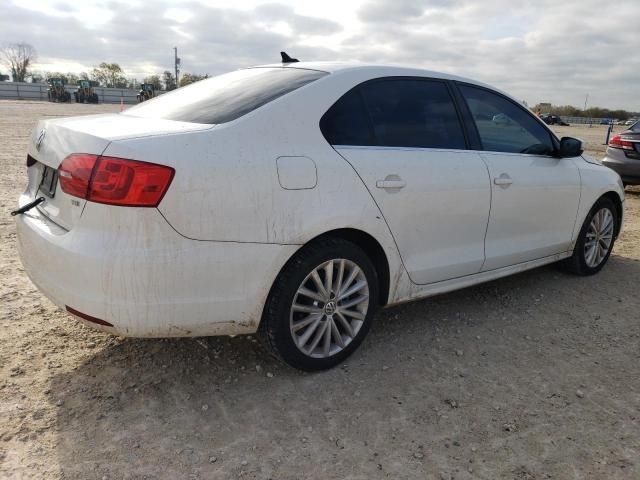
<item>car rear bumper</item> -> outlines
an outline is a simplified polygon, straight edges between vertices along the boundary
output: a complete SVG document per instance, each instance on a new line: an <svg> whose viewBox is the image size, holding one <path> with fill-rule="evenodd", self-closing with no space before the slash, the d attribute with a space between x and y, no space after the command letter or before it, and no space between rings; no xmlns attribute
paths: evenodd
<svg viewBox="0 0 640 480"><path fill-rule="evenodd" d="M603 165L607 166L619 174L625 184L640 184L640 160L627 157L622 150L618 150L613 153L607 151L607 155L602 160Z"/></svg>
<svg viewBox="0 0 640 480"><path fill-rule="evenodd" d="M26 271L33 282L48 298L61 307L75 312L74 316L90 326L115 334L140 337L196 336L252 333L256 331L271 284L286 261L300 247L291 245L196 241L183 237L173 230L156 209L111 207L89 202L79 223L69 232L49 220L36 209L16 217L19 252ZM19 200L22 206L32 199L25 195ZM108 323L96 323L92 318Z"/></svg>

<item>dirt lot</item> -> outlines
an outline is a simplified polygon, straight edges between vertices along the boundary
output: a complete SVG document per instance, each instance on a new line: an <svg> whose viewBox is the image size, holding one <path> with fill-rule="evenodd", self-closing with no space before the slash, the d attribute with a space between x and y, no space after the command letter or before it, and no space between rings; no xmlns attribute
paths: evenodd
<svg viewBox="0 0 640 480"><path fill-rule="evenodd" d="M303 374L275 363L251 337L159 340L121 339L87 329L54 307L28 280L17 257L14 223L9 213L26 181L24 161L29 132L39 117L115 111L120 107L0 102L0 478L137 479L148 478L351 479L640 479L640 295L640 190L628 190L626 228L607 267L596 277L580 278L564 274L551 266L487 284L381 312L367 340L345 366L320 374ZM561 132L590 140L594 155L601 158L605 127L564 127Z"/></svg>

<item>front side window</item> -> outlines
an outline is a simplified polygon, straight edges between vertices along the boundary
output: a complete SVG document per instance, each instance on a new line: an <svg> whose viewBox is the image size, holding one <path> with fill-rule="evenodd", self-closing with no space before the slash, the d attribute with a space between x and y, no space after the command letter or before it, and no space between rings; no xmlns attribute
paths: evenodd
<svg viewBox="0 0 640 480"><path fill-rule="evenodd" d="M529 112L504 97L481 88L472 87L467 85L459 85L460 90L466 101L478 131L484 151L487 151L549 155L555 151L550 134Z"/></svg>
<svg viewBox="0 0 640 480"><path fill-rule="evenodd" d="M462 149L466 149L465 138L454 104L445 82L417 79L390 78L366 83L361 86L363 98L371 119L373 130L379 146Z"/></svg>
<svg viewBox="0 0 640 480"><path fill-rule="evenodd" d="M326 75L326 72L293 68L252 68L232 72L197 82L163 95L127 110L124 114L138 117L155 118L205 124L219 124L232 121L276 99Z"/></svg>

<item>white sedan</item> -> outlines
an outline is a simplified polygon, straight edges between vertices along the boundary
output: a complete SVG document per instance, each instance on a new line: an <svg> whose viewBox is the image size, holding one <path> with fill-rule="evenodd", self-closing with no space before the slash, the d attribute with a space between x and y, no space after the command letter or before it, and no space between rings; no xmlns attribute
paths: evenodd
<svg viewBox="0 0 640 480"><path fill-rule="evenodd" d="M325 369L342 362L363 340L379 307L458 289L558 261L576 274L596 274L606 263L622 225L624 196L619 175L584 154L580 140L556 137L545 124L512 97L472 80L419 69L346 64L297 62L249 68L201 81L120 113L40 121L35 127L27 158L29 181L16 213L19 249L27 274L45 295L87 325L119 335L145 337L226 335L260 333L277 354L290 365L307 370ZM510 121L495 123L496 115Z"/></svg>

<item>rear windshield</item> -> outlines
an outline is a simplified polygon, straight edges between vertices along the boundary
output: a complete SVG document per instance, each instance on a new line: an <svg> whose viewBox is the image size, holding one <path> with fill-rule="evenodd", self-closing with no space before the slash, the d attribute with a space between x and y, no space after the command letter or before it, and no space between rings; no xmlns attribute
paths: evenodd
<svg viewBox="0 0 640 480"><path fill-rule="evenodd" d="M252 68L232 72L194 83L158 97L127 110L124 114L138 117L155 118L205 124L219 124L228 122L238 118L276 99L326 75L326 72L291 68Z"/></svg>

